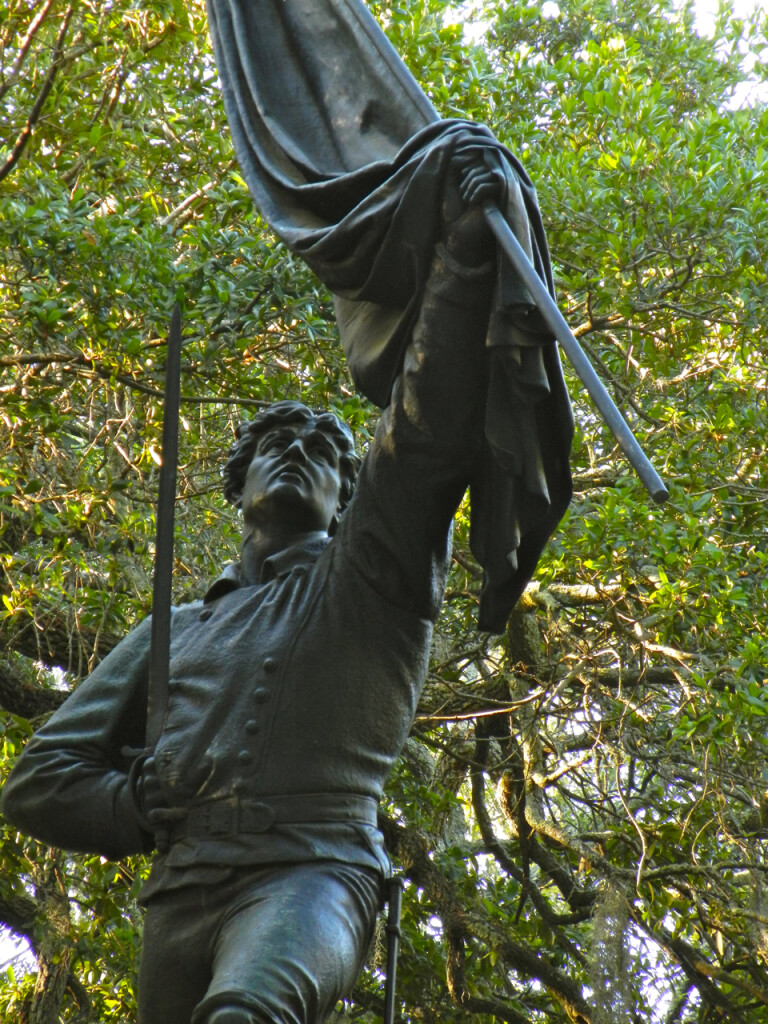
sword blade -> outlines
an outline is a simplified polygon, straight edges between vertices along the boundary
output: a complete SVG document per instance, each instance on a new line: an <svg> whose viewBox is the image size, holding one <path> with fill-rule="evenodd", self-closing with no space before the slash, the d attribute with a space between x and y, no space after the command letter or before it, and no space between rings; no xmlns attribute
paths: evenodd
<svg viewBox="0 0 768 1024"><path fill-rule="evenodd" d="M180 395L181 314L178 303L173 307L167 346L161 462L156 520L156 536L151 633L149 686L146 739L147 748L153 749L161 735L168 697L171 612L171 592L174 552L174 511L178 454L178 431Z"/></svg>

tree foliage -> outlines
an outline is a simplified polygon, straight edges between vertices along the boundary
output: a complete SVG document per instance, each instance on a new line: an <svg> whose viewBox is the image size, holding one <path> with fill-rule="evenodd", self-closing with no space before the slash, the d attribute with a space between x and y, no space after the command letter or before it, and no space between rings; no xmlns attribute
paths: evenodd
<svg viewBox="0 0 768 1024"><path fill-rule="evenodd" d="M398 999L410 1021L757 1024L768 1015L768 716L766 404L768 368L761 332L767 282L768 111L756 98L743 102L745 80L765 80L766 17L738 20L723 6L713 40L696 34L691 7L662 0L486 1L470 15L488 26L480 44L469 44L458 13L442 0L402 1L373 8L441 114L483 120L522 157L538 187L564 313L671 487L669 505L653 507L575 380L570 381L577 419L574 504L501 638L472 628L480 579L468 551L466 513L457 517L454 567L418 720L387 794L382 827L407 884ZM189 600L237 549L238 523L219 495L218 469L237 422L279 396L332 407L354 425L363 451L377 413L356 395L346 374L327 292L259 221L233 159L200 0L2 0L0 7L0 419L1 711L5 773L32 729L149 608L165 335L172 300L184 304L183 401L175 586L177 601ZM5 828L0 849L0 923L31 945L31 969L10 965L0 984L0 1017L31 1022L132 1020L141 918L134 899L147 863L66 856ZM376 1021L383 1003L378 940L362 980L337 1019Z"/></svg>

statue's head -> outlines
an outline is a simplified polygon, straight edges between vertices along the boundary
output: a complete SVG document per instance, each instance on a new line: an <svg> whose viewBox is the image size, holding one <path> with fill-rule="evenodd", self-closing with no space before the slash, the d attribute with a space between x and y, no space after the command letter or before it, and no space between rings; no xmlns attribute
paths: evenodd
<svg viewBox="0 0 768 1024"><path fill-rule="evenodd" d="M252 420L239 426L223 472L225 497L243 511L244 519L263 508L274 509L277 514L297 516L297 528L334 530L339 516L350 501L361 460L355 453L352 434L348 427L332 413L311 409L296 401L281 401L266 408Z"/></svg>

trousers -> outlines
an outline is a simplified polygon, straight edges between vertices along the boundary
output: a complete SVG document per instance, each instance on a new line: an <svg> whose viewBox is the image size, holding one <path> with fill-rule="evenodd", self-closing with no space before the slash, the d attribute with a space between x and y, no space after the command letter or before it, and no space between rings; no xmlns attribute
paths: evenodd
<svg viewBox="0 0 768 1024"><path fill-rule="evenodd" d="M372 870L333 860L255 869L235 868L231 878L213 885L193 885L155 895L147 904L139 975L138 1024L205 1024L207 1015L218 1006L238 1006L250 1010L263 1024L320 1024L351 989L364 963L382 896L382 877Z"/></svg>

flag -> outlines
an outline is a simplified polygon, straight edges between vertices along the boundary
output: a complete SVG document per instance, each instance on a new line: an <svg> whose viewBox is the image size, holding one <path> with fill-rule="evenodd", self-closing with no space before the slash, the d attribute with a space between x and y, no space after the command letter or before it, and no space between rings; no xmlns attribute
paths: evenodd
<svg viewBox="0 0 768 1024"><path fill-rule="evenodd" d="M538 274L553 292L549 256L534 189L522 165L484 126L458 119L441 121L361 0L208 0L209 21L230 129L241 170L260 213L280 238L304 259L335 296L342 343L356 386L383 408L400 368L441 226L442 183L457 147L493 151L516 181L522 216L529 226L525 243ZM568 463L573 421L554 339L532 309L532 301L522 283L506 271L500 278L489 330L490 384L486 417L487 459L471 489L471 548L485 570L478 627L502 632L511 609L532 575L542 549L570 502L571 482Z"/></svg>

